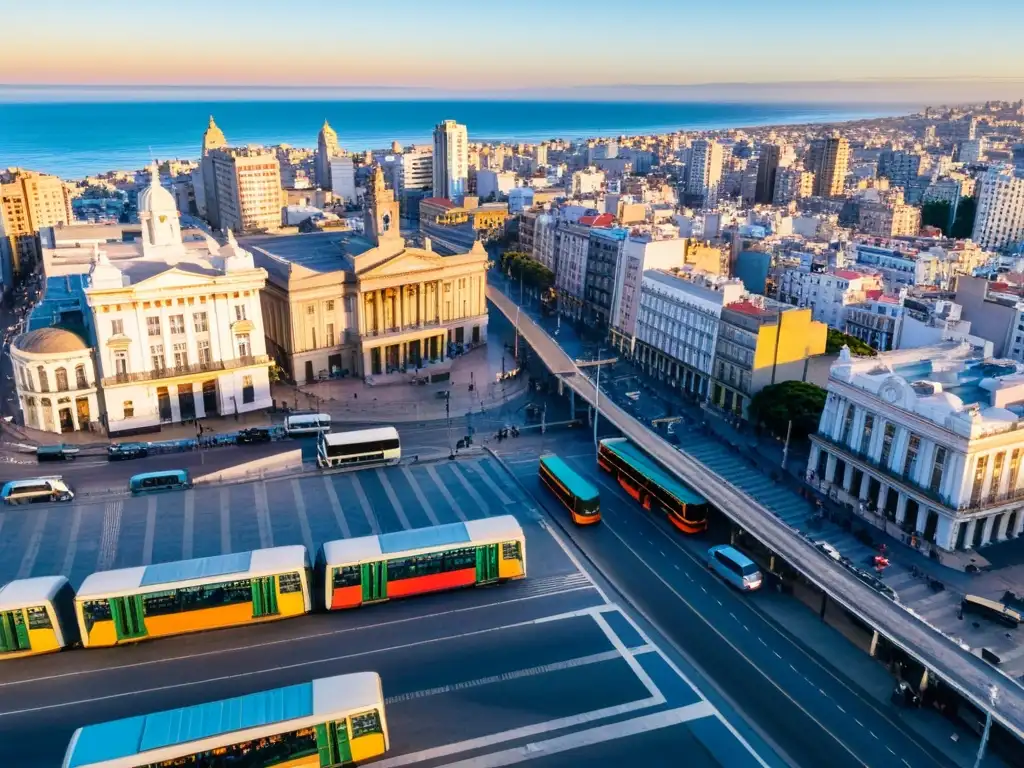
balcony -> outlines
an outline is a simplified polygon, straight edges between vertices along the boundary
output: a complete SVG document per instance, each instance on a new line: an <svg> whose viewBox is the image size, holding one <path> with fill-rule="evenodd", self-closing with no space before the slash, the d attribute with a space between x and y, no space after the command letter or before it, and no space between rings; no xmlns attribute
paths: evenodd
<svg viewBox="0 0 1024 768"><path fill-rule="evenodd" d="M266 355L259 355L216 361L198 363L139 372L122 373L101 379L104 387L177 378L196 374L221 372L235 369L270 364L271 358Z"/></svg>

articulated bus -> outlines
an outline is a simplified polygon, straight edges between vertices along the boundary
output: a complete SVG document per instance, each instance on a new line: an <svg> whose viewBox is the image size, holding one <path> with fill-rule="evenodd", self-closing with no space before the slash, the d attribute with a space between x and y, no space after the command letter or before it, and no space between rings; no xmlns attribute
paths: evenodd
<svg viewBox="0 0 1024 768"><path fill-rule="evenodd" d="M74 609L74 590L64 576L46 576L13 581L0 589L0 660L58 651L76 642L78 638L78 629Z"/></svg>
<svg viewBox="0 0 1024 768"><path fill-rule="evenodd" d="M62 765L66 768L217 768L232 766L251 768L325 768L365 761L385 753L390 746L380 679L376 672L358 672L196 705L83 727L74 731Z"/></svg>
<svg viewBox="0 0 1024 768"><path fill-rule="evenodd" d="M401 458L400 440L397 430L393 427L385 427L338 433L320 433L317 438L317 462L319 467L324 468L344 466L353 467L368 465L384 466L398 464Z"/></svg>
<svg viewBox="0 0 1024 768"><path fill-rule="evenodd" d="M679 530L689 534L703 532L707 527L707 500L682 483L671 476L655 462L625 438L609 438L601 441L598 452L598 465L613 475L624 490L648 511L656 505L665 511L670 523Z"/></svg>
<svg viewBox="0 0 1024 768"><path fill-rule="evenodd" d="M512 515L462 522L373 536L326 542L318 552L315 569L316 587L328 610L349 608L399 597L521 578L526 576L525 538L518 522Z"/></svg>
<svg viewBox="0 0 1024 768"><path fill-rule="evenodd" d="M559 457L553 454L546 454L539 459L539 474L542 481L570 512L573 522L582 525L600 522L600 503L598 490L570 467Z"/></svg>
<svg viewBox="0 0 1024 768"><path fill-rule="evenodd" d="M305 614L310 610L310 559L304 546L294 545L189 560L98 572L85 579L75 598L75 610L83 647L108 646L158 637L273 620Z"/></svg>

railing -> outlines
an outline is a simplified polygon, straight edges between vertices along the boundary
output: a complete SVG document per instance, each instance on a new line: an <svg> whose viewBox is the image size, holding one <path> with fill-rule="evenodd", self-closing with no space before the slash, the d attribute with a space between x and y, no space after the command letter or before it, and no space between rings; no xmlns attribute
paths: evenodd
<svg viewBox="0 0 1024 768"><path fill-rule="evenodd" d="M205 362L181 366L176 366L139 372L131 372L119 373L101 380L104 387L113 385L153 381L209 372L218 372L251 366L264 365L271 363L271 358L265 354L257 356L248 356L225 360Z"/></svg>
<svg viewBox="0 0 1024 768"><path fill-rule="evenodd" d="M384 330L372 329L367 331L366 336L373 337L384 337L433 328L439 328L444 324L440 321L434 320L383 329Z"/></svg>

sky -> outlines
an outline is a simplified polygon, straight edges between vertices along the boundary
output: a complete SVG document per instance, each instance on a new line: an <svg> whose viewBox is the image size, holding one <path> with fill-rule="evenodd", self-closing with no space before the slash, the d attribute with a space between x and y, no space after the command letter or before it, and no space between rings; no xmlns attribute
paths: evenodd
<svg viewBox="0 0 1024 768"><path fill-rule="evenodd" d="M581 90L593 96L624 94L636 89L670 98L712 85L736 88L771 85L782 99L789 92L827 98L834 82L837 95L855 83L883 98L920 89L956 88L966 93L1024 95L1024 2L1017 0L859 0L730 0L724 3L687 0L492 0L488 2L456 0L350 0L291 4L273 0L175 0L171 3L130 0L0 0L0 16L15 22L20 34L6 35L0 50L0 86L188 86L221 87L260 86L359 89L361 95L414 93L421 89L444 93L541 95Z"/></svg>

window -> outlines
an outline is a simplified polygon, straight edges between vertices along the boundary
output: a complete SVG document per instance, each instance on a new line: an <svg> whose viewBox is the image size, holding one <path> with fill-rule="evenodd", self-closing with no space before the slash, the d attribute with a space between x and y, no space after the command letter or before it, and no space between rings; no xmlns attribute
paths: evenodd
<svg viewBox="0 0 1024 768"><path fill-rule="evenodd" d="M198 312L193 315L194 325L194 329L196 333L203 333L208 332L208 316L206 312Z"/></svg>
<svg viewBox="0 0 1024 768"><path fill-rule="evenodd" d="M39 606L27 608L26 612L28 616L28 625L30 629L52 629L51 621L45 607Z"/></svg>
<svg viewBox="0 0 1024 768"><path fill-rule="evenodd" d="M48 378L47 373L44 367L40 365L37 368L37 374L39 381L39 388L41 392L49 392Z"/></svg>
<svg viewBox="0 0 1024 768"><path fill-rule="evenodd" d="M198 358L198 362L201 364L208 364L211 362L212 358L210 343L208 340L201 340L197 342Z"/></svg>
<svg viewBox="0 0 1024 768"><path fill-rule="evenodd" d="M88 388L88 383L85 370L85 366L80 364L76 366L75 370L76 380L76 387L79 389L84 389Z"/></svg>
<svg viewBox="0 0 1024 768"><path fill-rule="evenodd" d="M234 581L187 587L151 593L143 596L144 616L164 615L186 611L250 602L252 601L252 591L250 579L240 579Z"/></svg>
<svg viewBox="0 0 1024 768"><path fill-rule="evenodd" d="M883 441L880 462L883 467L888 467L891 450L895 434L895 425L891 422L886 422L883 433Z"/></svg>
<svg viewBox="0 0 1024 768"><path fill-rule="evenodd" d="M151 362L153 370L158 371L163 370L165 366L164 350L163 345L152 345L150 348Z"/></svg>
<svg viewBox="0 0 1024 768"><path fill-rule="evenodd" d="M123 323L123 319L116 319L111 321L111 335L124 335Z"/></svg>
<svg viewBox="0 0 1024 768"><path fill-rule="evenodd" d="M306 310L306 314L311 316L315 314L315 306L311 305L308 305Z"/></svg>
<svg viewBox="0 0 1024 768"><path fill-rule="evenodd" d="M147 334L151 337L158 337L162 335L161 328L160 318L156 316L147 317Z"/></svg>
<svg viewBox="0 0 1024 768"><path fill-rule="evenodd" d="M975 504L980 500L982 489L983 488L988 464L988 456L981 456L976 461L976 465L974 477L974 481L971 494L971 504Z"/></svg>
<svg viewBox="0 0 1024 768"><path fill-rule="evenodd" d="M184 315L176 315L170 316L169 320L171 333L175 335L180 335L185 333L185 328Z"/></svg>
<svg viewBox="0 0 1024 768"><path fill-rule="evenodd" d="M411 578L471 568L476 568L476 550L472 546L438 553L433 553L387 561L387 578L389 582L406 578Z"/></svg>
<svg viewBox="0 0 1024 768"><path fill-rule="evenodd" d="M56 387L58 391L68 391L68 378L66 369L62 367L58 367L55 371Z"/></svg>
<svg viewBox="0 0 1024 768"><path fill-rule="evenodd" d="M852 403L847 405L839 441L842 444L848 444L849 438L852 428L853 421L855 413L855 407Z"/></svg>
<svg viewBox="0 0 1024 768"><path fill-rule="evenodd" d="M131 418L134 416L134 412L133 401L128 400L123 403L124 418Z"/></svg>
<svg viewBox="0 0 1024 768"><path fill-rule="evenodd" d="M859 450L864 453L868 452L870 449L871 440L874 422L874 416L868 413L865 417L863 432L861 438L860 446Z"/></svg>
<svg viewBox="0 0 1024 768"><path fill-rule="evenodd" d="M173 346L174 362L175 368L182 368L188 366L188 362L187 343L176 343Z"/></svg>
<svg viewBox="0 0 1024 768"><path fill-rule="evenodd" d="M332 582L333 589L357 586L361 585L361 571L359 566L345 566L333 569Z"/></svg>
<svg viewBox="0 0 1024 768"><path fill-rule="evenodd" d="M128 374L128 359L126 351L116 351L114 354L115 374L121 376Z"/></svg>
<svg viewBox="0 0 1024 768"><path fill-rule="evenodd" d="M235 305L235 309L236 321L241 321L246 320L246 306L243 304Z"/></svg>
<svg viewBox="0 0 1024 768"><path fill-rule="evenodd" d="M1005 453L1001 452L995 456L993 463L993 474L990 489L990 496L994 498L998 495L1002 477L1005 458Z"/></svg>
<svg viewBox="0 0 1024 768"><path fill-rule="evenodd" d="M916 469L917 460L920 447L920 437L912 433L909 439L908 446L903 469L903 474L912 480Z"/></svg>
<svg viewBox="0 0 1024 768"><path fill-rule="evenodd" d="M243 403L254 403L254 393L253 378L250 374L243 377Z"/></svg>
<svg viewBox="0 0 1024 768"><path fill-rule="evenodd" d="M929 489L935 492L939 492L941 486L947 453L945 447L937 446L934 454L932 471L929 485Z"/></svg>
<svg viewBox="0 0 1024 768"><path fill-rule="evenodd" d="M1012 452L1010 462L1009 473L1008 491L1012 492L1016 490L1018 481L1020 465L1020 449L1014 449Z"/></svg>
<svg viewBox="0 0 1024 768"><path fill-rule="evenodd" d="M335 344L334 323L327 323L326 326L326 336L325 341L327 347L333 347Z"/></svg>
<svg viewBox="0 0 1024 768"><path fill-rule="evenodd" d="M287 573L278 575L279 590L281 594L292 593L297 593L302 591L302 583L300 574L296 573Z"/></svg>
<svg viewBox="0 0 1024 768"><path fill-rule="evenodd" d="M236 335L237 343L238 355L241 359L251 356L250 334L246 333Z"/></svg>
<svg viewBox="0 0 1024 768"><path fill-rule="evenodd" d="M325 303L325 312L333 312L335 307L334 300L327 300Z"/></svg>

